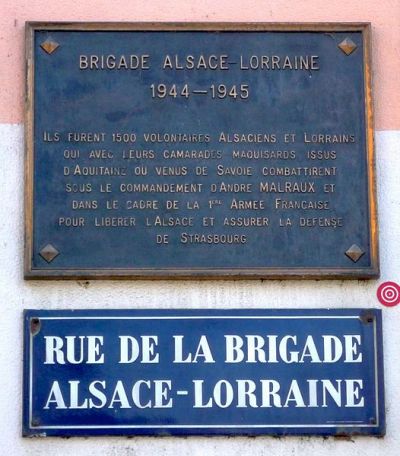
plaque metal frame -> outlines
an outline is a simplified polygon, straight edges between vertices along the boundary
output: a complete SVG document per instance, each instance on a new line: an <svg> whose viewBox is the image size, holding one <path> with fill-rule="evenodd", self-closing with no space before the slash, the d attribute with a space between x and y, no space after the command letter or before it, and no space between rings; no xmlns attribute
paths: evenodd
<svg viewBox="0 0 400 456"><path fill-rule="evenodd" d="M379 259L375 164L373 118L371 52L371 23L227 23L223 22L195 23L119 22L93 22L89 23L79 22L26 22L26 85L25 108L25 198L24 279L31 279L195 279L368 279L379 277ZM34 148L34 33L39 30L76 31L196 31L215 32L219 31L242 32L262 31L291 32L319 32L323 33L346 32L361 32L363 43L363 69L365 93L365 131L368 191L368 212L371 264L368 268L282 267L242 268L238 269L226 268L203 268L179 269L171 268L153 269L123 268L81 269L38 269L32 267L33 243L33 230Z"/></svg>

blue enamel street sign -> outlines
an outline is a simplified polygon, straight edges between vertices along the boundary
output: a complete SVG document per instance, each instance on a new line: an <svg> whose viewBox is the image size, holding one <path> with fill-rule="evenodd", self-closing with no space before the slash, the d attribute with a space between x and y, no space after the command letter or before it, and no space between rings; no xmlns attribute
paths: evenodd
<svg viewBox="0 0 400 456"><path fill-rule="evenodd" d="M381 312L374 309L343 310L122 310L52 311L30 310L25 312L24 390L23 435L28 436L116 435L265 434L281 435L292 434L335 435L365 434L383 435L385 430Z"/></svg>

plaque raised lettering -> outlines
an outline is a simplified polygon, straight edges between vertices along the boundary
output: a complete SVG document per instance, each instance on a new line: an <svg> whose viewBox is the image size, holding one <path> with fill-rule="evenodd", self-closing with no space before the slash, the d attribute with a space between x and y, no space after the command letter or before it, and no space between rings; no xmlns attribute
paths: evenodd
<svg viewBox="0 0 400 456"><path fill-rule="evenodd" d="M369 24L76 24L28 23L27 30L26 209L25 278L149 278L198 277L271 278L278 277L371 278L379 275L374 172L370 68Z"/></svg>

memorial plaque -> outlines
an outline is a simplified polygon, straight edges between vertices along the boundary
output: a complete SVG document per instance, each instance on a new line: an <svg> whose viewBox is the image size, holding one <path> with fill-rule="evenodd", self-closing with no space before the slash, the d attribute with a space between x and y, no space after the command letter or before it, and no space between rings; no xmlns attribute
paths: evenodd
<svg viewBox="0 0 400 456"><path fill-rule="evenodd" d="M30 310L25 312L25 339L23 432L25 436L143 434L151 435L224 434L267 434L350 435L357 434L384 435L385 427L381 311L372 309L314 310L128 310L52 311Z"/></svg>
<svg viewBox="0 0 400 456"><path fill-rule="evenodd" d="M368 278L379 275L374 170L370 69L369 24L133 24L31 23L27 27L26 212L25 278L212 277L257 278L319 277Z"/></svg>

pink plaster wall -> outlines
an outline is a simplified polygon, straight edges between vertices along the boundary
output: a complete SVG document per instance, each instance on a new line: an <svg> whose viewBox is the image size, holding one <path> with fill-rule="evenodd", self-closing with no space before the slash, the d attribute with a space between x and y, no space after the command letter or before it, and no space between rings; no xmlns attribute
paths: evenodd
<svg viewBox="0 0 400 456"><path fill-rule="evenodd" d="M23 59L24 41L24 21L229 21L292 22L371 22L373 37L373 65L375 112L375 125L377 130L391 130L400 129L400 109L399 104L400 82L400 0L269 0L153 0L0 0L0 123L19 123L23 121L24 65Z"/></svg>

